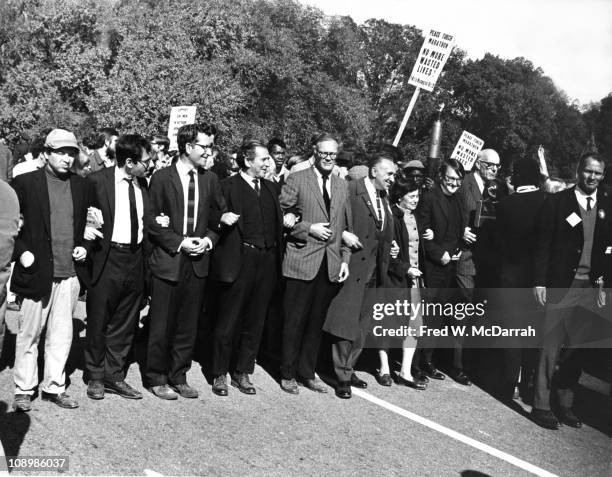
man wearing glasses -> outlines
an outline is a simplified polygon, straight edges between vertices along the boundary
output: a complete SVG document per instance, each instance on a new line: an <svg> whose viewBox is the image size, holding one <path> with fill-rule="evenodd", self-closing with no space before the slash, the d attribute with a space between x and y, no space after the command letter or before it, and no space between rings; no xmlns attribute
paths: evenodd
<svg viewBox="0 0 612 477"><path fill-rule="evenodd" d="M218 239L216 224L211 224L211 207L224 211L226 207L217 176L204 168L212 153L217 131L215 126L207 124L188 124L178 130L177 141L180 156L174 165L158 171L152 178L149 191L149 206L146 211L146 230L152 245L152 252L149 262L152 276L151 293L150 331L147 350L147 360L145 377L152 393L162 399L177 399L177 393L186 398L197 398L198 392L187 384L186 375L191 365L199 315L202 308L205 285L209 267L209 253ZM163 215L169 219L169 227L155 219Z"/></svg>
<svg viewBox="0 0 612 477"><path fill-rule="evenodd" d="M94 188L93 206L101 212L103 222L99 231L90 226L86 231L86 238L96 241L91 253L92 263L92 275L87 297L87 345L85 351L85 361L88 378L87 396L94 400L104 399L105 391L130 399L142 399L142 394L125 382L125 371L126 359L132 344L144 291L144 260L143 247L145 242L144 211L148 204L146 173L149 165L150 143L140 135L122 135L116 143L116 167L99 170L88 177Z"/></svg>

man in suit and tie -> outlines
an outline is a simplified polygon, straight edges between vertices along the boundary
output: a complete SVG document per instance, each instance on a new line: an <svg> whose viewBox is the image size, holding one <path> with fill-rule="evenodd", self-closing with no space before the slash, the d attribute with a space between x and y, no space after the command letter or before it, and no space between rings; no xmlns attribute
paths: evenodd
<svg viewBox="0 0 612 477"><path fill-rule="evenodd" d="M375 288L381 286L387 276L393 233L393 221L387 198L387 192L395 180L397 167L392 158L383 153L374 155L368 165L368 177L349 182L349 197L352 215L352 231L358 239L353 245L351 272L349 277L329 308L323 329L334 337L332 348L334 368L338 382L335 395L343 399L351 398L351 387L366 388L368 384L354 374L354 366L362 350L369 324L369 313L363 311L362 306L367 288Z"/></svg>
<svg viewBox="0 0 612 477"><path fill-rule="evenodd" d="M162 399L177 399L177 393L186 398L197 398L198 392L187 384L186 375L190 368L196 336L198 319L201 311L209 265L209 253L219 236L214 230L219 225L211 223L211 208L226 210L217 175L203 168L211 155L217 131L213 125L203 124L188 124L178 130L177 141L180 155L176 163L155 173L151 180L145 224L152 247L149 263L152 276L150 324L145 378L153 394ZM165 227L155 219L162 215L169 218L169 226Z"/></svg>
<svg viewBox="0 0 612 477"><path fill-rule="evenodd" d="M284 301L285 320L283 326L283 336L281 364L281 388L290 394L298 394L297 377L312 391L324 393L328 390L315 376L323 323L330 303L349 274L350 248L342 243L342 232L350 228L350 208L347 183L331 173L339 150L338 140L328 134L322 134L314 140L314 165L306 169L290 174L282 189L280 203L284 212L298 215L301 219L292 229L288 238L282 269L286 282Z"/></svg>
<svg viewBox="0 0 612 477"><path fill-rule="evenodd" d="M94 206L101 211L103 220L100 239L95 244L90 255L92 262L92 275L87 297L87 345L85 351L85 361L88 377L87 396L93 399L103 399L105 391L130 399L142 399L142 394L125 382L126 360L135 334L144 287L144 210L148 207L145 176L148 166L150 144L140 135L123 135L116 143L116 167L103 169L88 176L94 187Z"/></svg>
<svg viewBox="0 0 612 477"><path fill-rule="evenodd" d="M24 223L15 243L13 259L16 263L10 289L23 300L21 308L23 320L17 335L14 372L15 394L14 409L20 411L30 411L31 400L38 382L38 347L41 334L46 326L44 375L41 387L43 400L48 400L63 408L76 408L79 404L65 393L65 366L72 342L73 328L72 319L80 291L79 279L86 279L86 269L83 264L87 255L87 246L83 238L87 216L87 209L91 202L91 186L86 180L70 172L71 165L80 152L75 137L71 132L56 128L47 135L45 142L45 154L48 164L43 168L17 177L13 184L18 197Z"/></svg>
<svg viewBox="0 0 612 477"><path fill-rule="evenodd" d="M277 186L264 178L270 157L267 147L258 141L251 140L244 143L238 152L237 163L241 169L239 173L222 181L221 186L228 210L240 218L231 226L221 226L220 239L211 260L210 278L220 282L218 311L214 337L213 373L215 377L212 390L216 395L227 396L226 374L231 371L231 383L245 394L255 394L255 388L248 378L253 372L267 311L279 277L283 217L278 198Z"/></svg>
<svg viewBox="0 0 612 477"><path fill-rule="evenodd" d="M580 158L577 173L577 186L550 196L546 201L541 216L536 245L534 271L535 283L534 293L538 304L546 307L542 337L543 343L536 372L535 393L531 417L538 425L550 429L557 429L560 421L572 427L581 427L581 422L572 411L573 399L573 389L577 384L581 374L583 353L579 346L595 339L592 333L598 306L603 306L599 289L601 281L608 278L609 272L605 268L612 250L612 220L609 216L612 206L609 194L599 186L605 171L605 161L596 153L587 153ZM551 411L550 395L553 382L556 389L559 404L557 416ZM564 346L563 358L556 371L557 361Z"/></svg>

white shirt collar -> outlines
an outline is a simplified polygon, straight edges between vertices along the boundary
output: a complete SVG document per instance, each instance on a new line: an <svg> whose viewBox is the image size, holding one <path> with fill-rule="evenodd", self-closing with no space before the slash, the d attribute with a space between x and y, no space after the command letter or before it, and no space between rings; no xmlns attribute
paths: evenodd
<svg viewBox="0 0 612 477"><path fill-rule="evenodd" d="M474 173L474 177L479 189L480 193L482 194L484 191L484 182L478 171L475 171Z"/></svg>
<svg viewBox="0 0 612 477"><path fill-rule="evenodd" d="M176 163L176 167L179 174L179 175L186 176L190 173L189 172L196 169L193 165L184 163L181 159L182 158L179 158Z"/></svg>
<svg viewBox="0 0 612 477"><path fill-rule="evenodd" d="M586 210L587 206L587 198L592 198L591 207L594 207L597 202L597 189L591 194L587 194L583 191L577 186L575 186L574 189L577 200L580 206Z"/></svg>
<svg viewBox="0 0 612 477"><path fill-rule="evenodd" d="M240 170L239 173L242 178L250 187L254 189L255 186L254 181L255 178L247 174L242 170ZM261 182L261 179L257 178L260 182Z"/></svg>
<svg viewBox="0 0 612 477"><path fill-rule="evenodd" d="M114 171L115 183L117 184L119 183L125 179L131 180L132 178L124 169L117 166L115 166L115 173Z"/></svg>

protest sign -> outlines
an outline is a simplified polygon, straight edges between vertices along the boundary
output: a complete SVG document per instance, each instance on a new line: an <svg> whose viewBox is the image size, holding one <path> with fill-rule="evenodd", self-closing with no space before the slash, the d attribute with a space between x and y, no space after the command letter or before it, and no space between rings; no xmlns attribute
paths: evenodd
<svg viewBox="0 0 612 477"><path fill-rule="evenodd" d="M484 141L472 134L464 130L451 155L451 159L456 159L463 165L466 171L470 171L472 168L478 154L484 145Z"/></svg>
<svg viewBox="0 0 612 477"><path fill-rule="evenodd" d="M179 106L171 108L168 131L168 137L170 140L169 150L178 150L177 141L177 134L180 127L187 124L192 124L195 122L196 112L196 106Z"/></svg>
<svg viewBox="0 0 612 477"><path fill-rule="evenodd" d="M424 41L408 82L410 84L428 91L432 91L445 64L449 57L455 42L455 36L434 30L430 30Z"/></svg>

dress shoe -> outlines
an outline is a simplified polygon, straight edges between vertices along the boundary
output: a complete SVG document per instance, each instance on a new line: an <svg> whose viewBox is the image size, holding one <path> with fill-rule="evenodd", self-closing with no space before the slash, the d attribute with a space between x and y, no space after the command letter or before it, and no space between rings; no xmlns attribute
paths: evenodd
<svg viewBox="0 0 612 477"><path fill-rule="evenodd" d="M443 380L445 379L445 375L435 368L435 367L431 362L427 362L429 363L426 363L422 366L421 371L429 378L435 379L438 380Z"/></svg>
<svg viewBox="0 0 612 477"><path fill-rule="evenodd" d="M426 390L428 385L424 383L419 381L409 380L404 378L400 375L398 373L397 378L397 383L401 385L404 385L411 388L419 390Z"/></svg>
<svg viewBox="0 0 612 477"><path fill-rule="evenodd" d="M172 387L181 397L190 399L194 399L198 397L198 391L196 390L186 383L178 384L172 385Z"/></svg>
<svg viewBox="0 0 612 477"><path fill-rule="evenodd" d="M281 379L281 389L290 394L299 394L299 390L298 388L297 381L294 379Z"/></svg>
<svg viewBox="0 0 612 477"><path fill-rule="evenodd" d="M351 381L339 381L335 391L336 396L342 399L350 399L352 396L351 385Z"/></svg>
<svg viewBox="0 0 612 477"><path fill-rule="evenodd" d="M429 379L425 373L419 369L417 369L413 368L411 372L412 375L415 381L421 382L426 384L429 383Z"/></svg>
<svg viewBox="0 0 612 477"><path fill-rule="evenodd" d="M231 385L238 388L239 391L243 393L248 395L252 395L256 394L256 390L253 384L250 382L248 374L244 373L238 373L232 376L231 381Z"/></svg>
<svg viewBox="0 0 612 477"><path fill-rule="evenodd" d="M550 410L546 410L534 408L533 407L530 416L532 421L542 427L547 429L556 430L559 428L559 422L554 414Z"/></svg>
<svg viewBox="0 0 612 477"><path fill-rule="evenodd" d="M76 400L73 399L68 395L65 392L57 394L53 393L48 393L43 391L41 394L42 400L48 401L53 403L64 409L71 409L78 408L79 406Z"/></svg>
<svg viewBox="0 0 612 477"><path fill-rule="evenodd" d="M304 386L312 391L319 393L327 393L328 391L326 386L319 380L315 378L316 379L306 379L302 381L302 382Z"/></svg>
<svg viewBox="0 0 612 477"><path fill-rule="evenodd" d="M366 389L368 386L366 382L358 377L354 372L351 376L350 381L350 386L351 386L362 389Z"/></svg>
<svg viewBox="0 0 612 477"><path fill-rule="evenodd" d="M13 411L23 412L27 412L31 410L31 396L27 394L15 394L14 398L13 407Z"/></svg>
<svg viewBox="0 0 612 477"><path fill-rule="evenodd" d="M213 393L219 396L228 396L228 388L226 380L226 374L215 377L214 379L212 389Z"/></svg>
<svg viewBox="0 0 612 477"><path fill-rule="evenodd" d="M386 387L392 386L392 379L390 375L391 374L387 374L379 375L381 374L376 374L376 379L378 383L382 386L388 386Z"/></svg>
<svg viewBox="0 0 612 477"><path fill-rule="evenodd" d="M114 382L106 381L104 383L104 390L109 393L118 395L125 398L130 399L142 399L142 393L138 391L132 387L124 381L118 381ZM89 386L88 391L89 393Z"/></svg>
<svg viewBox="0 0 612 477"><path fill-rule="evenodd" d="M470 380L462 371L458 371L450 374L449 375L453 380L459 384L466 386L471 386L471 383L472 384Z"/></svg>
<svg viewBox="0 0 612 477"><path fill-rule="evenodd" d="M573 412L571 408L567 407L560 407L558 414L559 419L562 423L574 428L582 428L582 423Z"/></svg>
<svg viewBox="0 0 612 477"><path fill-rule="evenodd" d="M174 400L178 399L178 394L174 391L166 384L163 385L150 387L150 390L154 395L161 399L168 400Z"/></svg>
<svg viewBox="0 0 612 477"><path fill-rule="evenodd" d="M95 379L91 379L88 383L87 392L87 396L92 399L96 400L100 400L104 398L104 385L102 380Z"/></svg>

